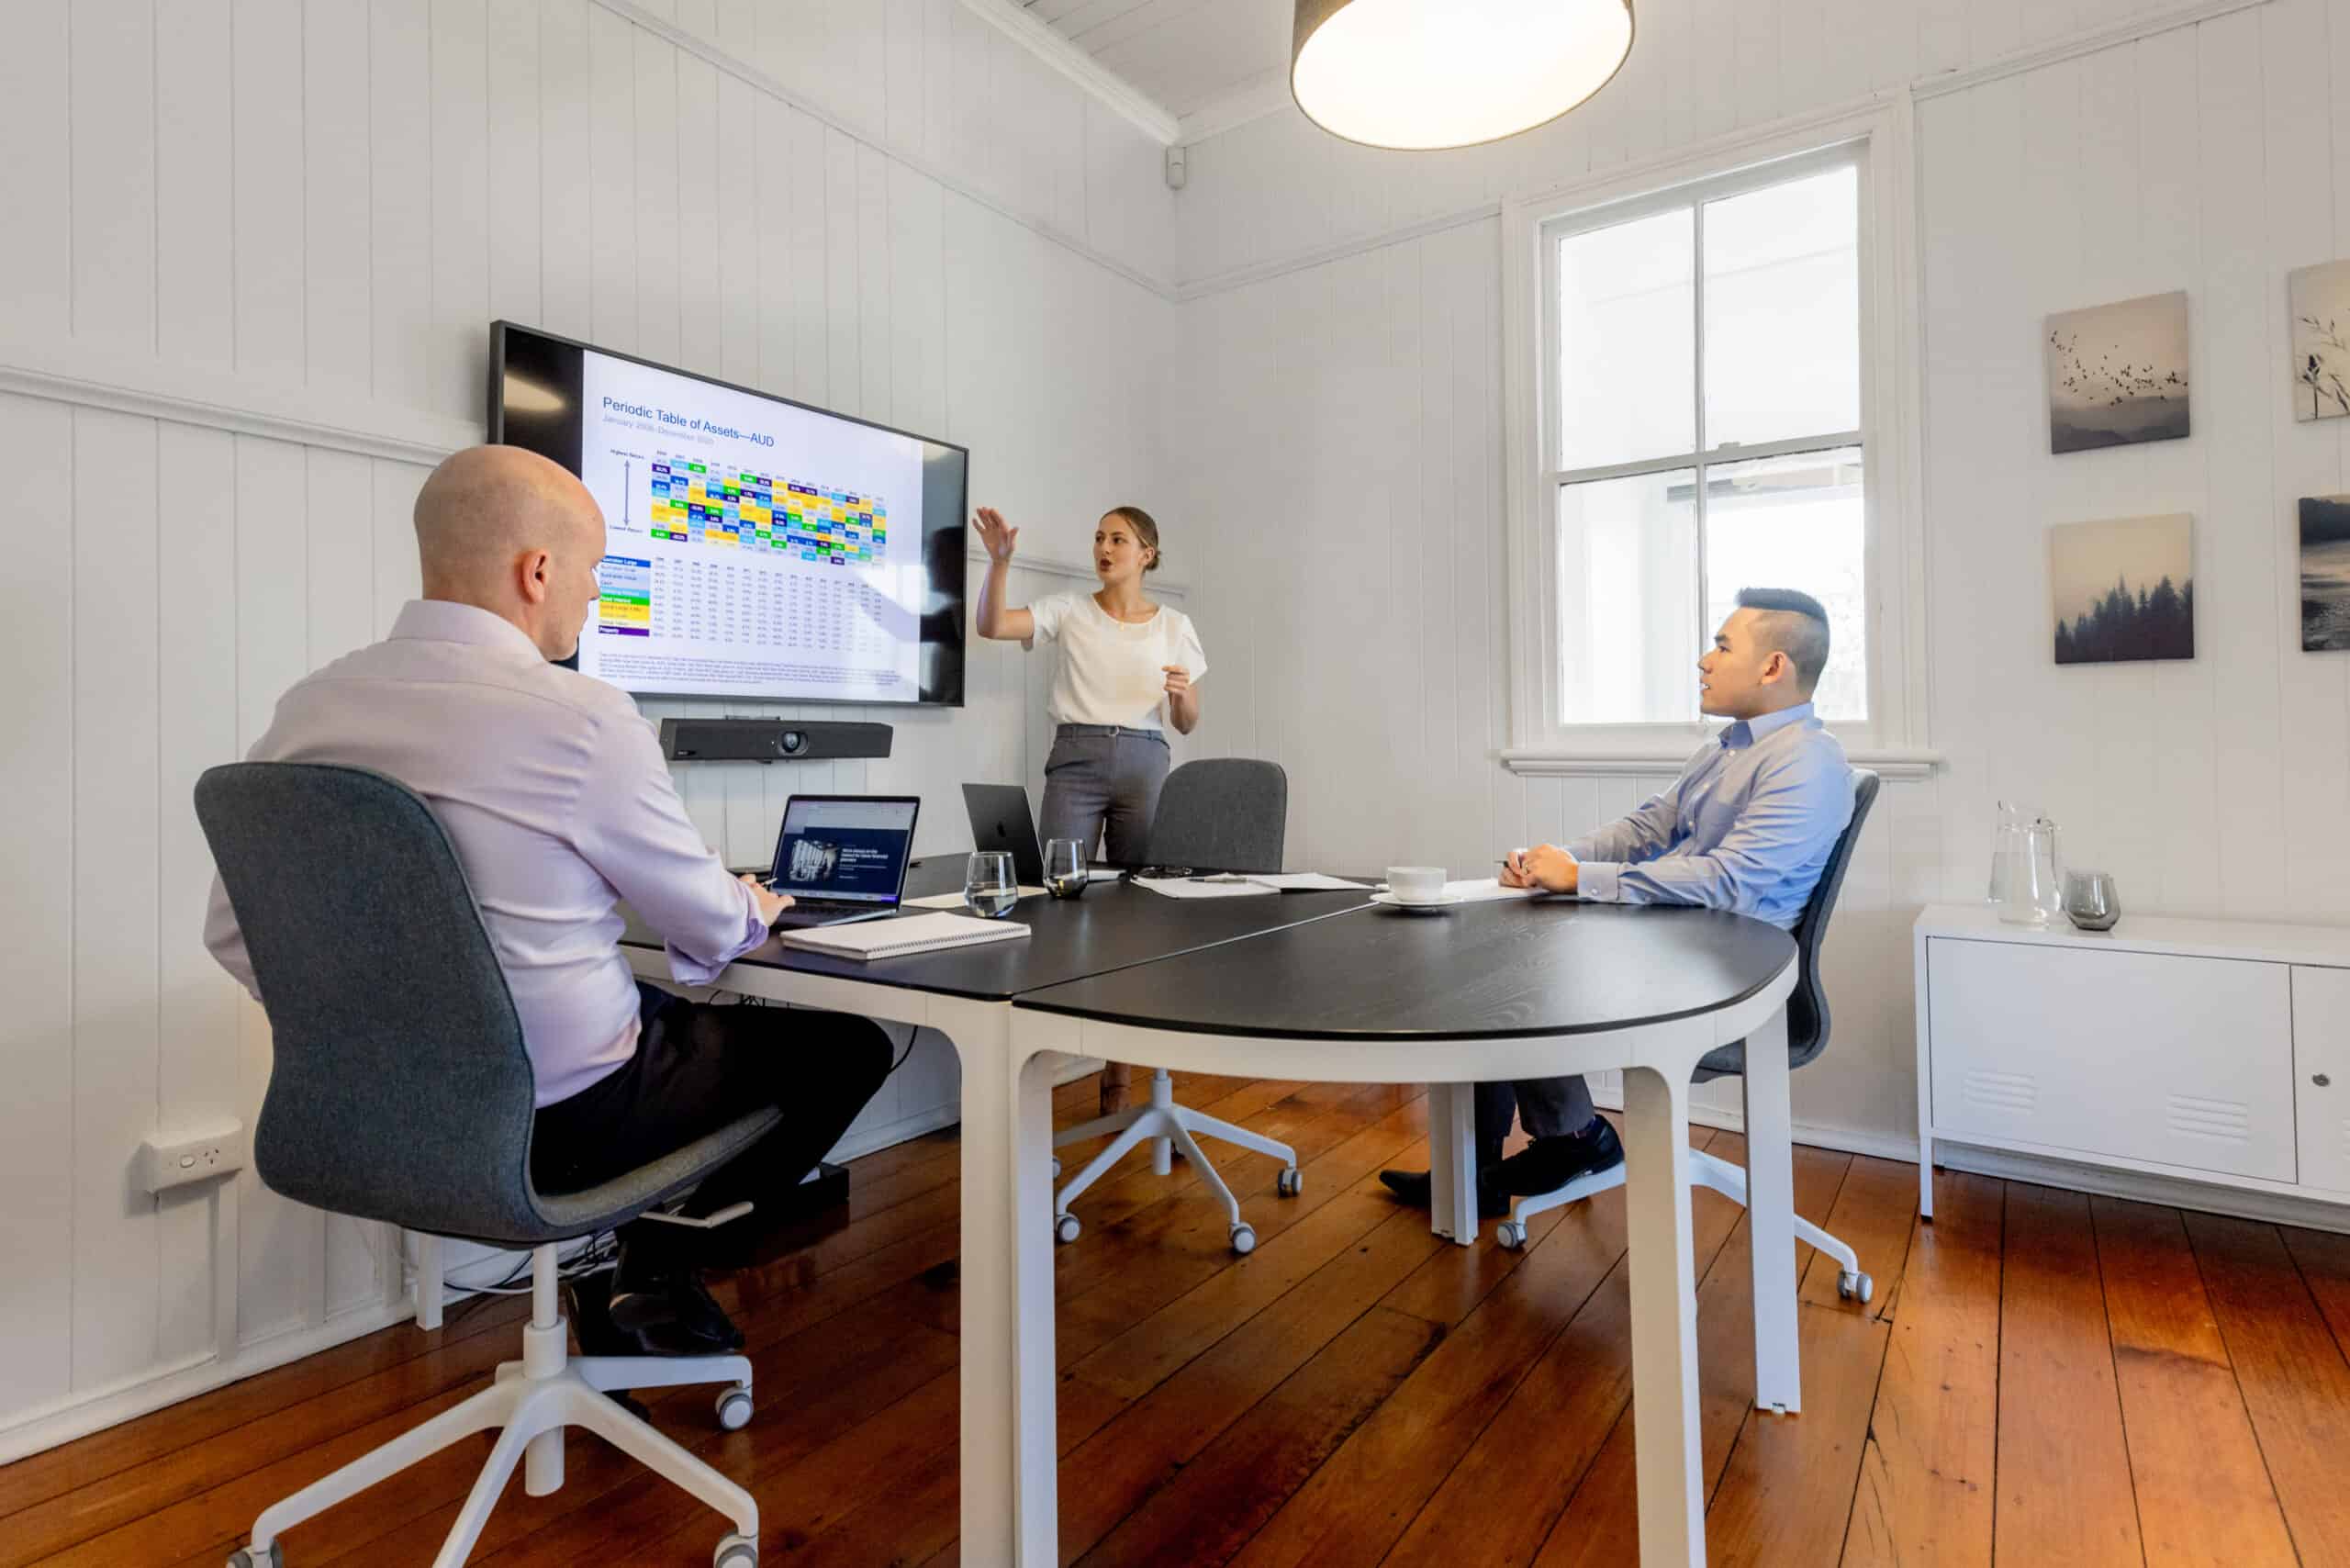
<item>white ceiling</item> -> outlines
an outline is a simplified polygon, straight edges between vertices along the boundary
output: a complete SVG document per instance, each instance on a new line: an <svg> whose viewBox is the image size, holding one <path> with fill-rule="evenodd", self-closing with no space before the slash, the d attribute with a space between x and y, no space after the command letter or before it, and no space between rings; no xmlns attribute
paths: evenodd
<svg viewBox="0 0 2350 1568"><path fill-rule="evenodd" d="M1285 99L1293 7L1290 0L1020 0L1028 13L1174 117L1191 116L1237 94L1277 92Z"/></svg>

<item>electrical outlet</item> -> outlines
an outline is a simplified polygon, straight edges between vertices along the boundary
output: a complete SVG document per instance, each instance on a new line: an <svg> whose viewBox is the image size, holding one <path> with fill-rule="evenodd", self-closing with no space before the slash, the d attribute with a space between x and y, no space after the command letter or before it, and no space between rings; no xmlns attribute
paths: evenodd
<svg viewBox="0 0 2350 1568"><path fill-rule="evenodd" d="M231 1120L188 1130L162 1132L151 1136L140 1147L142 1182L150 1193L213 1180L240 1170L245 1163L245 1135L241 1123Z"/></svg>

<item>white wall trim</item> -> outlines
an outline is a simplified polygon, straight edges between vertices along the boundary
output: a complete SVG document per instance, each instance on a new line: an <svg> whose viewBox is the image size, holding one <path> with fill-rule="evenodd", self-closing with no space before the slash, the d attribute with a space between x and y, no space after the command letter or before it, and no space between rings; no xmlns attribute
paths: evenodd
<svg viewBox="0 0 2350 1568"><path fill-rule="evenodd" d="M1187 146L1292 107L1294 101L1287 68L1277 68L1249 78L1179 117L1180 140Z"/></svg>
<svg viewBox="0 0 2350 1568"><path fill-rule="evenodd" d="M2293 1194L2229 1186L1954 1143L1938 1136L1935 1148L1937 1168L2173 1207L2333 1232L2350 1233L2350 1205ZM1792 1126L1794 1143L1889 1160L1914 1168L1919 1161L1916 1139L1797 1121ZM1691 1124L1743 1134L1743 1116L1738 1109L1692 1102L1687 1116ZM1621 1091L1594 1087L1594 1103L1603 1109L1621 1111Z"/></svg>
<svg viewBox="0 0 2350 1568"><path fill-rule="evenodd" d="M484 425L247 373L115 352L72 341L0 340L0 391L429 466L483 438Z"/></svg>
<svg viewBox="0 0 2350 1568"><path fill-rule="evenodd" d="M2266 4L2269 0L2197 0L2173 10L2111 24L2006 54L1975 67L1914 79L1908 90L1919 99L1941 96L2186 27L2195 26Z"/></svg>
<svg viewBox="0 0 2350 1568"><path fill-rule="evenodd" d="M1534 778L1619 777L1678 773L1688 760L1689 749L1609 753L1549 748L1507 749L1497 754L1505 769L1516 776ZM1927 779L1948 759L1941 752L1912 748L1858 748L1847 752L1848 760L1856 767L1873 769L1887 781L1908 782Z"/></svg>
<svg viewBox="0 0 2350 1568"><path fill-rule="evenodd" d="M1102 65L1093 56L1012 0L961 0L965 7L990 22L1036 57L1164 146L1179 141L1178 118L1113 71Z"/></svg>
<svg viewBox="0 0 2350 1568"><path fill-rule="evenodd" d="M484 437L484 423L378 401L365 396L215 366L127 353L65 339L10 338L0 342L0 391L430 467ZM960 195L1165 300L1176 300L1174 288L1036 218L1021 213L908 151L873 140L744 62L648 13L632 0L592 0L596 4ZM1022 560L1022 567L1091 580L1091 570L1038 560Z"/></svg>
<svg viewBox="0 0 2350 1568"><path fill-rule="evenodd" d="M2350 1205L2300 1195L2220 1184L1959 1144L1937 1135L1934 1161L1937 1167L2089 1193L2312 1229L2350 1233ZM1913 1143L1900 1158L1914 1167L1918 1156Z"/></svg>
<svg viewBox="0 0 2350 1568"><path fill-rule="evenodd" d="M1484 200L1377 233L1337 241L1287 256L1237 267L1175 286L1175 297L1184 302L1243 287L1421 238L1496 218L1505 207L1499 198Z"/></svg>
<svg viewBox="0 0 2350 1568"><path fill-rule="evenodd" d="M484 440L484 425L330 393L242 373L183 364L158 358L117 354L73 343L0 340L0 391L362 455L432 466L452 454ZM1091 565L1030 554L1014 559L1013 569L1090 583L1098 577ZM1189 596L1190 585L1182 579L1153 577L1152 588L1171 595ZM967 560L983 566L989 559L982 549L968 549Z"/></svg>
<svg viewBox="0 0 2350 1568"><path fill-rule="evenodd" d="M852 125L708 39L687 31L654 15L632 0L591 0L599 6L863 145L870 147L956 194L1076 253L1161 298L1173 301L1177 297L1170 282L1145 273L1038 216L1013 207L918 152ZM962 0L976 12L995 21L994 7L981 0ZM1174 124L1167 116L1162 143L1173 140Z"/></svg>
<svg viewBox="0 0 2350 1568"><path fill-rule="evenodd" d="M1914 1167L1917 1161L1916 1139L1796 1120L1792 1125L1792 1141L1801 1145L1896 1161ZM1734 1106L1723 1106L1693 1098L1688 1109L1689 1123L1742 1135L1744 1130L1742 1112ZM1593 1084L1593 1103L1603 1110L1622 1111L1620 1083L1607 1087Z"/></svg>
<svg viewBox="0 0 2350 1568"><path fill-rule="evenodd" d="M145 1369L119 1385L70 1395L22 1413L0 1428L0 1465L74 1439L413 1318L413 1310L404 1292L385 1300L366 1303L311 1328L285 1333L254 1342L233 1357L217 1357L208 1351L162 1370Z"/></svg>
<svg viewBox="0 0 2350 1568"><path fill-rule="evenodd" d="M2267 4L2270 0L2197 0L2173 10L2110 25L2006 54L1975 67L1922 77L1808 114L1747 128L1637 162L1608 168L1600 178L1609 182L1642 177L1745 144L1766 142L1815 125L1838 121L1886 99L1937 97ZM1572 192L1571 185L1484 202L1288 255L1176 282L1176 297L1184 301L1251 285L1478 220L1498 212L1506 202L1540 200ZM1281 103L1259 102L1258 112L1209 127L1206 118L1226 101L1219 98L1197 112L1202 129L1182 138L1186 145L1203 140L1276 113L1288 105L1286 76L1279 80ZM1257 87L1253 84L1230 95L1234 105Z"/></svg>

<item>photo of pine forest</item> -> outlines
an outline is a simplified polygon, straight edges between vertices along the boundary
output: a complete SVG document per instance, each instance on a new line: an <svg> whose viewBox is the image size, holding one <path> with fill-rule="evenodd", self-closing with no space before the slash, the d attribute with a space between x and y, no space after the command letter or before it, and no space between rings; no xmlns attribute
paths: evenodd
<svg viewBox="0 0 2350 1568"><path fill-rule="evenodd" d="M2189 659L2195 656L2191 518L2183 515L2063 525L2051 529L2051 578L2054 659L2060 665Z"/></svg>

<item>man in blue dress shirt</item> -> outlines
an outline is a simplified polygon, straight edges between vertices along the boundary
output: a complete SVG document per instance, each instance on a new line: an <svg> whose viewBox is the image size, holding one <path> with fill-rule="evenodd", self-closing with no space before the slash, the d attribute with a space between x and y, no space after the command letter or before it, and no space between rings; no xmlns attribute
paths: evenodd
<svg viewBox="0 0 2350 1568"><path fill-rule="evenodd" d="M1852 812L1851 769L1841 745L1815 714L1811 697L1830 653L1826 612L1812 596L1792 590L1748 588L1699 663L1701 711L1732 722L1688 760L1676 782L1627 816L1562 847L1550 845L1513 853L1500 879L1505 886L1534 887L1596 902L1694 905L1743 913L1789 930L1796 924ZM1596 1112L1582 1076L1477 1085L1480 1206L1489 1215L1506 1212L1510 1196L1543 1194L1624 1159L1617 1135ZM1402 1198L1425 1205L1431 1187L1427 1172L1386 1170L1381 1180ZM1499 1156L1515 1113L1532 1141L1507 1160Z"/></svg>

